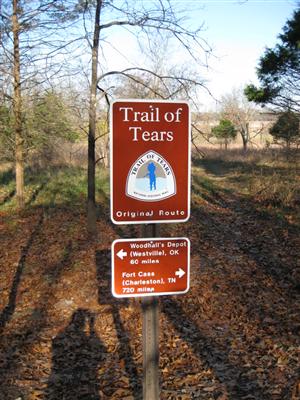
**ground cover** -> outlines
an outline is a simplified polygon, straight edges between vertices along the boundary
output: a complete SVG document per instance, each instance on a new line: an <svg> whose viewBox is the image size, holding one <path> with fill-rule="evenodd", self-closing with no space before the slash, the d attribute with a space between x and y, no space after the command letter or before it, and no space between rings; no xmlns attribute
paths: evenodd
<svg viewBox="0 0 300 400"><path fill-rule="evenodd" d="M194 159L192 186L192 215L188 224L162 225L161 236L188 236L191 241L191 289L187 295L160 297L160 346L161 400L210 399L229 400L295 400L300 398L299 349L300 344L299 183L296 167L281 160L239 158L235 155L211 153L204 159ZM115 238L140 236L140 226L116 227L109 221L109 189L107 172L99 171L97 176L98 236L91 242L85 229L85 175L82 169L61 167L27 175L26 209L19 214L15 209L13 174L9 170L1 172L0 213L1 223L0 276L0 400L113 399L141 399L142 370L140 301L136 300L117 300L110 295L110 245ZM283 197L280 187L291 194Z"/></svg>

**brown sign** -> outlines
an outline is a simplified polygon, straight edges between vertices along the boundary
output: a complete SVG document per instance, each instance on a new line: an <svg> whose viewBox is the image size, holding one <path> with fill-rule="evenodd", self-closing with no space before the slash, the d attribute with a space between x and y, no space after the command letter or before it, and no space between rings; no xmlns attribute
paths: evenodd
<svg viewBox="0 0 300 400"><path fill-rule="evenodd" d="M112 247L112 292L115 297L132 297L162 295L170 295L182 293L186 293L189 289L189 271L190 243L187 238L152 238L150 239L122 239L114 241Z"/></svg>
<svg viewBox="0 0 300 400"><path fill-rule="evenodd" d="M126 101L121 100L113 103L111 111L111 217L114 223L118 224L137 223L184 222L189 218L190 210L190 120L188 103L184 102L134 100Z"/></svg>

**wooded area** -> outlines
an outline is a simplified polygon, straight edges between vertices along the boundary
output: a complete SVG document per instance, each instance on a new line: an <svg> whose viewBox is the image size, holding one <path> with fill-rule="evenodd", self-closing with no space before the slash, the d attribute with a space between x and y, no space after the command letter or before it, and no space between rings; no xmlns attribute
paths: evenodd
<svg viewBox="0 0 300 400"><path fill-rule="evenodd" d="M58 400L141 399L142 372L140 300L134 299L118 300L111 296L110 248L113 239L141 237L141 225L116 226L109 219L109 105L117 98L188 100L192 111L192 191L190 221L183 224L162 224L161 237L188 237L191 241L191 290L185 295L160 297L160 351L161 399L170 400L295 400L300 399L299 361L300 338L300 267L299 88L300 55L299 8L286 24L276 46L263 54L258 68L259 88L249 84L244 90L235 90L221 98L217 111L204 113L198 101L199 90L208 91L200 69L207 66L212 50L202 36L202 21L193 29L189 23L190 7L174 1L110 0L1 0L0 5L0 272L0 400ZM117 69L112 62L113 55L120 60ZM185 55L181 65L174 53ZM133 57L132 46L139 54Z"/></svg>

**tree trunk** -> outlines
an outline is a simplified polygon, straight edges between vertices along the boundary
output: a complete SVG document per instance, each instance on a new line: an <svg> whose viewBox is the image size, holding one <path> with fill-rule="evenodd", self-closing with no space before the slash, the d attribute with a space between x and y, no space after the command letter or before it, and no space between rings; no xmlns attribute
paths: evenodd
<svg viewBox="0 0 300 400"><path fill-rule="evenodd" d="M227 151L228 147L228 140L229 139L225 138L225 151Z"/></svg>
<svg viewBox="0 0 300 400"><path fill-rule="evenodd" d="M249 129L249 123L246 123L246 125L245 130L243 127L243 131L241 133L243 144L243 151L246 152L247 152L247 148L250 136Z"/></svg>
<svg viewBox="0 0 300 400"><path fill-rule="evenodd" d="M95 150L96 128L96 122L97 78L99 46L100 26L100 16L102 4L102 0L97 0L95 15L94 33L92 51L92 64L91 79L90 94L89 117L88 147L88 188L87 211L87 227L89 234L94 235L96 234L96 213L95 190Z"/></svg>
<svg viewBox="0 0 300 400"><path fill-rule="evenodd" d="M286 141L286 159L288 162L290 158L291 142L288 138Z"/></svg>
<svg viewBox="0 0 300 400"><path fill-rule="evenodd" d="M248 143L246 135L245 137L245 133L244 131L241 135L242 137L243 147L243 151L246 152L247 152L247 145Z"/></svg>
<svg viewBox="0 0 300 400"><path fill-rule="evenodd" d="M20 54L19 37L20 29L18 17L18 0L13 0L13 14L12 18L13 38L14 51L13 55L14 63L14 85L13 106L15 122L14 131L15 129L15 155L16 187L16 192L18 207L23 209L24 205L24 144L22 132L22 101L21 94L20 71Z"/></svg>

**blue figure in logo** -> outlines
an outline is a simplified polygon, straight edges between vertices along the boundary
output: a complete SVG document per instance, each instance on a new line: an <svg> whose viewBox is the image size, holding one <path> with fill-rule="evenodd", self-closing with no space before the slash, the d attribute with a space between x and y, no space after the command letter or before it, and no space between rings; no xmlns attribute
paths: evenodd
<svg viewBox="0 0 300 400"><path fill-rule="evenodd" d="M150 191L155 190L156 190L156 177L155 172L156 168L153 162L152 162L147 166L148 172L145 176L145 177L149 176L150 190Z"/></svg>

